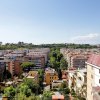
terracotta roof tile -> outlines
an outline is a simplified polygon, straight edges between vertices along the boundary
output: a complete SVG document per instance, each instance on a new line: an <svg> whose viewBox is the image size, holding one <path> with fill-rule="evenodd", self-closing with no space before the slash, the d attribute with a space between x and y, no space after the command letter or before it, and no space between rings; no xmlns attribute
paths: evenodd
<svg viewBox="0 0 100 100"><path fill-rule="evenodd" d="M66 75L62 75L62 79L66 79Z"/></svg>
<svg viewBox="0 0 100 100"><path fill-rule="evenodd" d="M100 67L100 55L94 54L92 54L88 60L87 62L89 63Z"/></svg>
<svg viewBox="0 0 100 100"><path fill-rule="evenodd" d="M52 95L52 99L64 99L64 96L62 95Z"/></svg>

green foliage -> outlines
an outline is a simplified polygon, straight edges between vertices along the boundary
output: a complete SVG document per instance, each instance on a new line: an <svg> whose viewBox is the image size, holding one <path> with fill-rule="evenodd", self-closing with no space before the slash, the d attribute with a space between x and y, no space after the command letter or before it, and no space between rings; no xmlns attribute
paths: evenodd
<svg viewBox="0 0 100 100"><path fill-rule="evenodd" d="M27 97L25 97L27 96L21 93L20 93L16 96L16 100L41 100L39 96L35 96L33 93L31 96Z"/></svg>
<svg viewBox="0 0 100 100"><path fill-rule="evenodd" d="M69 94L70 93L70 89L68 87L64 89L64 94Z"/></svg>
<svg viewBox="0 0 100 100"><path fill-rule="evenodd" d="M67 69L68 65L68 64L64 58L61 58L60 63L60 69L64 69L63 70Z"/></svg>
<svg viewBox="0 0 100 100"><path fill-rule="evenodd" d="M16 99L19 100L40 100L39 97L40 96L36 96L34 95L38 95L40 91L40 88L38 84L32 80L30 79L25 78L23 81L23 83L21 83L16 89L16 94L17 92L16 97L17 98L22 98L20 99Z"/></svg>
<svg viewBox="0 0 100 100"><path fill-rule="evenodd" d="M29 62L23 62L21 65L22 68L34 67L35 65L33 63Z"/></svg>
<svg viewBox="0 0 100 100"><path fill-rule="evenodd" d="M60 89L63 89L67 87L67 83L65 81L61 84Z"/></svg>
<svg viewBox="0 0 100 100"><path fill-rule="evenodd" d="M32 93L39 94L41 90L39 84L38 84L34 81L30 79L24 79L23 84L27 85L30 89L31 89Z"/></svg>
<svg viewBox="0 0 100 100"><path fill-rule="evenodd" d="M61 47L68 48L97 48L97 46L96 45L82 44L68 44L64 43L60 44L47 44L35 45L31 43L17 42L19 43L7 43L4 45L0 45L0 50L13 49L23 48L27 48L31 49L32 48L51 48L51 50L55 50L55 49L59 50L59 48L63 48Z"/></svg>
<svg viewBox="0 0 100 100"><path fill-rule="evenodd" d="M73 88L71 91L71 95L76 96L75 90Z"/></svg>
<svg viewBox="0 0 100 100"><path fill-rule="evenodd" d="M57 69L59 79L61 80L62 78L62 74L61 69Z"/></svg>
<svg viewBox="0 0 100 100"><path fill-rule="evenodd" d="M44 74L44 70L43 69L39 69L38 72L39 76L43 76Z"/></svg>
<svg viewBox="0 0 100 100"><path fill-rule="evenodd" d="M49 91L44 91L43 94L43 100L51 100L51 98L53 94L53 92Z"/></svg>
<svg viewBox="0 0 100 100"><path fill-rule="evenodd" d="M24 84L21 84L19 87L19 92L25 95L27 96L25 97L27 97L31 96L31 92L32 94L30 87L29 89L28 85Z"/></svg>
<svg viewBox="0 0 100 100"><path fill-rule="evenodd" d="M8 70L7 71L5 67L3 74L3 77L1 78L6 79L11 79L12 75L11 74Z"/></svg>
<svg viewBox="0 0 100 100"><path fill-rule="evenodd" d="M68 65L68 64L61 53L60 54L60 49L58 48L52 48L50 54L49 55L50 61L50 65L56 70L61 69L62 70L67 69Z"/></svg>
<svg viewBox="0 0 100 100"><path fill-rule="evenodd" d="M43 85L44 77L44 70L43 69L39 69L38 71L39 77L39 84L42 89L43 89Z"/></svg>
<svg viewBox="0 0 100 100"><path fill-rule="evenodd" d="M10 97L11 100L13 99L11 98L14 98L16 90L14 90L16 89L11 86L4 89L4 96L9 97Z"/></svg>
<svg viewBox="0 0 100 100"><path fill-rule="evenodd" d="M63 56L64 55L60 54L60 49L58 48L52 48L49 56L50 60L50 65L56 70L60 68L60 61Z"/></svg>

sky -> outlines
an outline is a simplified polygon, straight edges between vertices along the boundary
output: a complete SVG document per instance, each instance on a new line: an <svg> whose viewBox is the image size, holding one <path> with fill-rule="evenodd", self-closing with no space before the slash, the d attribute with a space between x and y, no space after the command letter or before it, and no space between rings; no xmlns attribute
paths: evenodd
<svg viewBox="0 0 100 100"><path fill-rule="evenodd" d="M38 44L57 43L79 43L83 44L82 43L88 44L86 43L93 44L99 44L100 42L100 0L0 0L0 41L4 42L2 43L8 43L6 42L12 43L16 43L20 41L22 41L28 43Z"/></svg>

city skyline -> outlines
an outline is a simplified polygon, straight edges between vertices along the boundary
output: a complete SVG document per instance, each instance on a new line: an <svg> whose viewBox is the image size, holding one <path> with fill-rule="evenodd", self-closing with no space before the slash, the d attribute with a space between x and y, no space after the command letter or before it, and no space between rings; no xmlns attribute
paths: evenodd
<svg viewBox="0 0 100 100"><path fill-rule="evenodd" d="M100 12L99 14L100 5L99 7L100 1L98 0L72 0L62 0L64 1L58 0L29 0L31 1L23 0L15 0L17 1L9 0L1 0L0 3L0 41L4 42L2 43L8 43L6 42L12 43L16 43L20 41L26 42L28 43L39 44L58 43L75 43L95 44L99 44L100 42L100 28L99 30L100 22Z"/></svg>

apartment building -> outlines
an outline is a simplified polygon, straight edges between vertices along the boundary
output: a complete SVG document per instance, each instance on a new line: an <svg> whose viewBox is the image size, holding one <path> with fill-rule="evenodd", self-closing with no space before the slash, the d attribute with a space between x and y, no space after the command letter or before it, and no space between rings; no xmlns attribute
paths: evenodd
<svg viewBox="0 0 100 100"><path fill-rule="evenodd" d="M45 70L44 81L47 82L45 83L49 85L52 84L53 81L56 80L54 81L58 80L58 74L54 69L50 68L46 68Z"/></svg>
<svg viewBox="0 0 100 100"><path fill-rule="evenodd" d="M0 57L0 81L4 80L3 79L3 76L4 70L8 68L8 59L7 61L4 57Z"/></svg>
<svg viewBox="0 0 100 100"><path fill-rule="evenodd" d="M37 55L42 56L44 56L45 60L45 64L46 63L48 59L48 55L50 51L50 48L34 48L36 49L29 50L29 51L28 55L32 55L37 56Z"/></svg>
<svg viewBox="0 0 100 100"><path fill-rule="evenodd" d="M92 54L86 63L87 71L87 100L100 100L100 94L99 96L100 90L100 53L99 55L97 54Z"/></svg>
<svg viewBox="0 0 100 100"><path fill-rule="evenodd" d="M45 60L44 56L36 55L28 55L24 57L24 61L27 62L31 62L35 64L34 70L40 69L45 67Z"/></svg>
<svg viewBox="0 0 100 100"><path fill-rule="evenodd" d="M12 76L15 75L20 75L22 71L21 65L21 61L17 60L10 60L8 63L8 70L11 74Z"/></svg>
<svg viewBox="0 0 100 100"><path fill-rule="evenodd" d="M3 79L3 73L6 66L6 62L3 60L1 61L0 59L0 81L4 80Z"/></svg>
<svg viewBox="0 0 100 100"><path fill-rule="evenodd" d="M83 55L75 55L71 57L71 62L70 60L71 67L75 67L76 69L80 68L79 69L85 68L85 62L87 61L87 57Z"/></svg>
<svg viewBox="0 0 100 100"><path fill-rule="evenodd" d="M19 60L23 61L23 57L26 55L27 51L23 50L15 50L11 52L4 55L5 58L11 60Z"/></svg>
<svg viewBox="0 0 100 100"><path fill-rule="evenodd" d="M61 52L68 63L68 67L71 68L69 67L74 67L78 69L78 68L83 69L81 68L85 68L85 61L87 61L87 60L91 54L92 51L90 49L90 51L83 49L66 49L64 48L59 51Z"/></svg>
<svg viewBox="0 0 100 100"><path fill-rule="evenodd" d="M68 71L67 69L68 77L68 82L69 88L72 88L72 86L75 91L80 93L85 97L86 97L86 92L83 93L83 95L82 92L82 88L86 91L86 80L87 82L86 77L87 73L86 75L86 69L76 70L78 69L72 69L74 70L70 69Z"/></svg>

